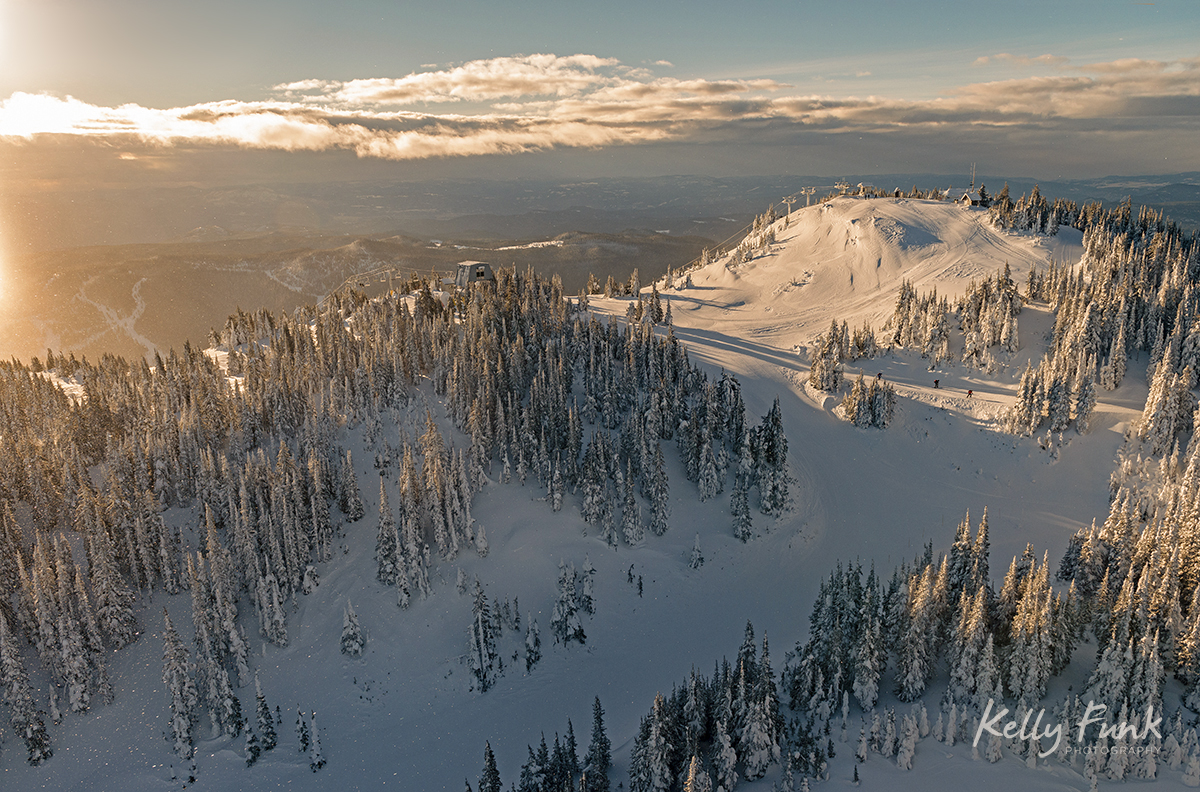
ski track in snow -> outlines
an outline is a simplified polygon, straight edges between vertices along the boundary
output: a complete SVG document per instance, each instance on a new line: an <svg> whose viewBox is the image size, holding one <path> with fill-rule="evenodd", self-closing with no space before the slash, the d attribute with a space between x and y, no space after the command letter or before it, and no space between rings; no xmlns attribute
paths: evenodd
<svg viewBox="0 0 1200 792"><path fill-rule="evenodd" d="M87 294L87 288L99 278L97 276L88 279L80 288L77 298L84 303L91 306L100 313L108 327L104 330L76 344L76 346L85 347L99 340L110 332L127 336L136 343L145 348L147 356L151 356L156 352L157 348L154 342L137 332L134 326L145 312L146 303L140 294L141 286L149 278L141 278L132 288L131 295L135 302L135 309L127 316L121 316L117 310L91 299Z"/></svg>

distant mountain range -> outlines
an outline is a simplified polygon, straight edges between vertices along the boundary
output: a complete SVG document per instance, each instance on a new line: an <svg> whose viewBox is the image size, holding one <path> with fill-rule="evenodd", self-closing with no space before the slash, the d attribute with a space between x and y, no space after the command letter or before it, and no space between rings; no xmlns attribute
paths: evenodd
<svg viewBox="0 0 1200 792"><path fill-rule="evenodd" d="M721 178L698 176L590 179L585 181L460 179L416 182L364 181L259 184L203 188L192 185L71 189L42 186L26 191L11 185L0 201L11 250L18 253L94 245L174 242L298 232L328 235L412 236L513 239L547 237L569 231L617 233L631 229L667 230L676 235L702 235L715 240L732 230L721 217L742 222L806 187L815 188L816 197L833 190L836 182L864 183L890 190L913 186L967 188L971 174L912 173L881 175L794 175ZM1181 226L1200 227L1200 172L1167 175L1115 176L1085 180L1041 180L1029 177L980 174L976 179L995 193L1007 182L1016 196L1039 184L1043 194L1082 202L1096 200L1111 204L1130 196L1134 203L1160 206Z"/></svg>
<svg viewBox="0 0 1200 792"><path fill-rule="evenodd" d="M259 235L235 235L208 225L175 242L79 247L16 256L5 275L6 316L0 326L0 355L22 359L44 355L48 348L96 357L106 352L136 358L203 341L211 328L220 328L235 309L285 311L317 301L346 282L370 294L382 293L390 283L416 274L447 273L462 260L482 260L560 276L569 293L577 293L592 273L603 280L612 274L623 280L638 267L646 280L697 258L713 241L703 236L649 231L606 233L572 231L545 238L515 240L428 238L398 235L372 237L277 231ZM730 221L721 232L738 230L740 224Z"/></svg>
<svg viewBox="0 0 1200 792"><path fill-rule="evenodd" d="M31 193L10 186L1 206L12 251L4 277L5 319L0 325L0 354L25 359L51 348L95 356L107 352L137 357L201 339L239 306L286 310L317 300L355 274L387 266L395 272L446 270L465 258L533 268L545 275L558 274L569 292L576 292L589 275L626 277L636 266L645 280L694 260L703 249L737 241L752 218L773 206L783 214L782 198L797 195L796 208L834 190L837 182L892 188L968 188L971 175L915 173L891 175L602 178L577 181L460 179L417 182L335 182L202 187L191 185L73 190L42 187ZM1159 208L1185 228L1200 228L1200 172L1163 176L1122 176L1066 181L982 175L975 179L996 194L1006 182L1015 197L1038 185L1045 196L1114 204L1125 199Z"/></svg>

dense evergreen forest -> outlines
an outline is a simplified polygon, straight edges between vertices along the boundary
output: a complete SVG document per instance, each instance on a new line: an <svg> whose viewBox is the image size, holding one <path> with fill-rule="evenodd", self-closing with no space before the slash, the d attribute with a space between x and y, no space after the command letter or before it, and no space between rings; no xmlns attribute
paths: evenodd
<svg viewBox="0 0 1200 792"><path fill-rule="evenodd" d="M786 447L778 405L757 427L748 423L737 380L725 374L713 381L689 362L656 295L633 322L602 321L564 297L558 280L501 270L496 283L445 294L416 278L405 293L372 300L351 291L289 316L237 313L202 351L188 345L151 364L106 357L96 363L48 352L45 362L0 364L0 435L4 442L0 495L0 665L13 731L22 736L31 764L48 760L53 750L46 723L103 703L113 695L104 664L109 650L131 643L156 613L140 605L151 591L190 592L195 640L190 652L166 618L164 680L171 694L171 729L179 757L189 759L200 714L230 737L246 733L248 758L272 747L275 724L258 686L256 725L248 722L237 691L252 678L246 629L280 646L288 643L288 601L311 591L338 544L340 525L366 516L350 451L337 444L344 428L360 430L373 452L381 489L374 576L395 589L398 606L432 595L431 570L470 550L487 555L487 537L471 518L471 498L486 481L537 480L555 512L576 492L583 517L609 545L637 544L671 524L663 444L673 439L701 500L723 490L731 467L741 509L730 528L748 539L750 493L767 514L787 504ZM507 601L490 605L477 583L469 662L482 691L504 667L494 650L495 632L521 619ZM576 610L588 607L586 578L569 570L552 627L556 640L584 640ZM361 652L362 634L348 605L342 649ZM161 514L173 506L194 511L193 528L169 527ZM424 404L424 427L409 433L399 414ZM26 665L36 659L46 672L47 688L32 690ZM538 662L538 626L529 620L525 663Z"/></svg>

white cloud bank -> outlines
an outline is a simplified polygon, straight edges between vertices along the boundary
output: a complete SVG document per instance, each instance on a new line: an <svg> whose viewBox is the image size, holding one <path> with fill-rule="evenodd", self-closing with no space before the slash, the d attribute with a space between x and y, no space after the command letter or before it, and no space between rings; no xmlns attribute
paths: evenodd
<svg viewBox="0 0 1200 792"><path fill-rule="evenodd" d="M743 132L782 139L807 133L942 134L1021 129L1122 134L1194 129L1200 119L1200 58L1160 61L1129 59L1074 68L1052 55L1024 59L1004 53L977 60L976 64L1020 60L1054 68L1054 75L967 84L935 100L795 95L787 85L770 80L679 80L590 55L559 56L547 54L473 61L453 68L424 71L403 77L334 81L310 79L275 86L275 101L248 102L229 100L163 110L133 105L100 107L72 98L19 92L0 102L0 137L12 141L62 135L104 137L160 146L203 144L292 151L353 150L358 156L398 160L514 153L556 148L592 148L666 141L728 140Z"/></svg>

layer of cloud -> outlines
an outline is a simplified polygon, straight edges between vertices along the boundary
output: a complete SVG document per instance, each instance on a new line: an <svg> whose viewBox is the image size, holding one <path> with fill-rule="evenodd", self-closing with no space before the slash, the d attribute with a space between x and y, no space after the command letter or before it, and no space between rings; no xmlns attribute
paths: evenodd
<svg viewBox="0 0 1200 792"><path fill-rule="evenodd" d="M335 82L308 80L275 86L288 97L350 106L403 105L466 101L488 101L504 98L531 96L574 96L603 85L618 84L622 79L619 61L588 55L558 56L551 54L536 54L531 56L505 57L472 61L450 69L413 73L401 78L377 78Z"/></svg>
<svg viewBox="0 0 1200 792"><path fill-rule="evenodd" d="M1006 52L977 58L972 64L976 66L983 66L995 63L1008 63L1026 66L1048 65L1057 66L1065 66L1069 61L1068 57L1056 56L1048 53L1037 56L1016 55Z"/></svg>
<svg viewBox="0 0 1200 792"><path fill-rule="evenodd" d="M679 80L590 55L537 55L493 59L412 74L402 78L337 81L311 79L275 86L277 100L265 102L221 101L168 110L137 106L98 107L73 98L20 93L0 102L0 137L16 140L48 135L99 136L160 146L203 144L292 151L350 150L359 156L401 160L516 153L557 148L593 148L669 141L700 142L744 138L755 142L801 136L806 133L909 134L927 132L941 136L989 130L1041 130L1069 135L1081 132L1122 134L1194 129L1200 121L1200 58L1167 62L1130 59L1089 65L1038 77L967 84L935 100L795 95L786 85L770 80ZM1061 66L1052 55L1027 60ZM991 59L1017 59L1004 53Z"/></svg>

